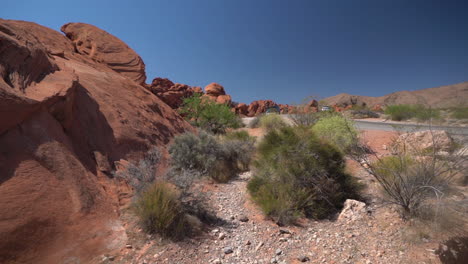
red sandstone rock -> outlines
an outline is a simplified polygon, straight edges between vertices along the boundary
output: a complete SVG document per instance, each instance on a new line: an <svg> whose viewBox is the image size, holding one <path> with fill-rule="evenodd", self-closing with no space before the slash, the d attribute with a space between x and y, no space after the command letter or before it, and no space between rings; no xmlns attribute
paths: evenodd
<svg viewBox="0 0 468 264"><path fill-rule="evenodd" d="M253 101L248 107L247 111L247 115L251 117L254 116L258 115L262 113L266 112L267 109L276 105L278 105L276 103L271 100L256 100L258 101Z"/></svg>
<svg viewBox="0 0 468 264"><path fill-rule="evenodd" d="M76 24L69 24L62 29L73 38L79 54L74 51L72 42L60 33L33 23L0 19L0 153L0 245L0 263L64 263L71 259L75 262L88 263L95 257L126 246L126 234L117 214L122 183L108 176L110 164L121 159L132 160L138 158L152 146L159 146L162 150L175 134L192 129L182 118L156 96L134 81L141 83L144 72L138 56L122 43L115 44L115 37L86 24L83 29L75 28ZM89 32L89 37L82 36L81 32ZM104 40L110 42L103 45Z"/></svg>
<svg viewBox="0 0 468 264"><path fill-rule="evenodd" d="M215 83L211 83L205 87L205 93L208 95L212 96L217 97L221 95L225 95L226 94L224 88L224 87L219 84Z"/></svg>
<svg viewBox="0 0 468 264"><path fill-rule="evenodd" d="M216 102L220 104L225 104L230 105L232 101L231 96L229 95L221 95L216 98Z"/></svg>
<svg viewBox="0 0 468 264"><path fill-rule="evenodd" d="M245 117L248 113L248 106L244 103L240 103L238 104L234 107L235 111L235 113L239 115L244 115Z"/></svg>
<svg viewBox="0 0 468 264"><path fill-rule="evenodd" d="M61 26L61 31L65 33L68 38L70 38L76 50L79 53L90 58L96 62L104 63L110 68L139 84L144 85L146 80L145 65L140 56L130 48L122 41L116 37L92 25L81 23L69 23Z"/></svg>

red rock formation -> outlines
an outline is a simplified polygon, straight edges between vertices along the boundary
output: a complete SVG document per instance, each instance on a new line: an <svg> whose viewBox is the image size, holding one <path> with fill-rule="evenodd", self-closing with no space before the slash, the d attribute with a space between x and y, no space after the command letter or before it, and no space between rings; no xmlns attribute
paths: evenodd
<svg viewBox="0 0 468 264"><path fill-rule="evenodd" d="M244 103L240 103L238 104L234 107L235 111L236 114L246 116L248 113L248 105L247 105Z"/></svg>
<svg viewBox="0 0 468 264"><path fill-rule="evenodd" d="M116 180L108 176L111 165L121 159L129 160L140 157L150 146L164 147L175 134L191 129L190 125L157 97L135 82L143 80L142 62L135 65L127 61L131 57L138 61L137 55L128 56L131 50L115 37L89 26L83 28L92 30L88 39L76 33L74 24L63 27L73 42L58 32L33 23L0 19L0 166L0 263L61 263L74 262L87 263L100 254L109 253L126 245L125 231L117 216L119 188L125 188ZM97 39L108 41L104 48ZM94 35L102 32L102 39ZM80 53L74 52L74 43ZM96 59L106 63L96 63Z"/></svg>
<svg viewBox="0 0 468 264"><path fill-rule="evenodd" d="M205 87L205 93L210 96L217 97L221 95L225 95L226 94L224 88L224 87L219 84L215 83L211 83Z"/></svg>
<svg viewBox="0 0 468 264"><path fill-rule="evenodd" d="M172 108L175 109L179 108L183 101L183 98L189 97L193 95L195 91L202 90L198 87L193 88L185 84L181 84L177 83L175 84L167 78L155 78L152 83L153 84L146 86L152 93L156 95L167 104Z"/></svg>
<svg viewBox="0 0 468 264"><path fill-rule="evenodd" d="M247 115L250 117L258 115L263 113L266 112L267 109L276 105L277 105L274 101L270 100L256 100L258 101L253 101L248 107L247 111Z"/></svg>
<svg viewBox="0 0 468 264"><path fill-rule="evenodd" d="M97 62L104 63L110 68L132 80L144 86L146 80L145 65L142 59L130 48L122 41L116 37L92 25L81 23L69 23L62 26L61 29L72 42L76 51L81 54L88 57Z"/></svg>

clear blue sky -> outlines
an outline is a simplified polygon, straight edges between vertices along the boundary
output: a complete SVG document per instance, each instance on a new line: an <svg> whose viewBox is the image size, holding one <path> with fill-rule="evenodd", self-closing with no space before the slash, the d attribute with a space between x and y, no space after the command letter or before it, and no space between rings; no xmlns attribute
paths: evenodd
<svg viewBox="0 0 468 264"><path fill-rule="evenodd" d="M438 1L426 0L236 0L146 0L139 1L98 0L9 0L3 1L0 13L2 18L32 21L58 30L66 22L83 22L93 24L119 37L136 51L146 63L146 70L149 83L155 77L166 77L176 82L202 87L211 82L220 82L235 101L248 102L258 99L272 99L280 103L295 103L310 95L326 97L344 92L352 94L378 96L401 90L413 90L457 83L468 80L468 1L442 0Z"/></svg>

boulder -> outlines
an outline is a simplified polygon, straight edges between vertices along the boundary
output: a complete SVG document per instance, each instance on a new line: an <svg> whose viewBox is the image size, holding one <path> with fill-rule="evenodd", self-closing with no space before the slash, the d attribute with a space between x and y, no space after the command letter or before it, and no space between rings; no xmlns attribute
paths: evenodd
<svg viewBox="0 0 468 264"><path fill-rule="evenodd" d="M427 130L425 131L421 131L409 133L405 133L400 135L395 142L392 147L394 152L404 149L412 153L425 153L434 149L438 152L450 152L453 147L453 140L447 132L442 130L434 131Z"/></svg>
<svg viewBox="0 0 468 264"><path fill-rule="evenodd" d="M143 62L134 64L127 61L131 57L138 61L139 57L121 42L115 43L115 37L97 28L86 26L82 29L73 24L63 27L73 41L53 30L33 23L0 19L0 114L0 230L0 263L66 263L71 262L90 263L97 256L119 250L126 245L126 233L118 215L121 193L121 182L117 179L107 176L115 161L124 160L136 161L152 146L157 146L163 151L174 135L194 129L174 111L157 97L140 85L144 71ZM81 29L89 33L89 37L81 36Z"/></svg>
<svg viewBox="0 0 468 264"><path fill-rule="evenodd" d="M338 217L338 221L340 221L351 222L361 218L361 217L365 215L366 212L365 207L366 209L366 204L357 200L347 199L344 204L344 206L341 212Z"/></svg>
<svg viewBox="0 0 468 264"><path fill-rule="evenodd" d="M244 116L248 114L248 105L247 105L244 103L240 103L236 105L235 106L235 113L239 115L244 115Z"/></svg>
<svg viewBox="0 0 468 264"><path fill-rule="evenodd" d="M226 94L223 86L217 83L211 83L205 87L205 93L208 95L215 97L217 97L221 95L225 95Z"/></svg>
<svg viewBox="0 0 468 264"><path fill-rule="evenodd" d="M168 105L172 108L176 109L180 107L182 103L184 98L192 96L194 92L193 88L185 84L174 83L166 78L158 78L153 79L152 83L146 87L151 91L151 92L157 96Z"/></svg>
<svg viewBox="0 0 468 264"><path fill-rule="evenodd" d="M88 57L96 62L105 64L113 70L134 81L139 84L144 85L146 80L145 65L143 61L139 55L118 38L92 25L83 23L69 23L62 26L61 30L72 42L75 49L78 53Z"/></svg>
<svg viewBox="0 0 468 264"><path fill-rule="evenodd" d="M232 101L230 95L221 95L216 98L216 102L220 104L225 104L230 105Z"/></svg>

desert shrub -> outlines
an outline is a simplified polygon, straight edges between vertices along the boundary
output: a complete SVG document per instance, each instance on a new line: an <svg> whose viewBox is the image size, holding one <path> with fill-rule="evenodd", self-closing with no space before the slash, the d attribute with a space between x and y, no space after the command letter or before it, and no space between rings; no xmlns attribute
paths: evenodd
<svg viewBox="0 0 468 264"><path fill-rule="evenodd" d="M312 127L312 131L320 138L327 141L332 144L344 153L349 152L350 147L354 145L357 139L357 132L352 121L342 116L338 115L333 115L326 117L322 118Z"/></svg>
<svg viewBox="0 0 468 264"><path fill-rule="evenodd" d="M225 132L227 128L238 128L242 126L240 119L233 113L228 105L224 104L219 104L207 98L203 98L200 94L195 94L194 96L184 99L181 107L179 111L189 122L198 127L216 134Z"/></svg>
<svg viewBox="0 0 468 264"><path fill-rule="evenodd" d="M171 185L165 182L157 182L144 191L134 205L135 211L144 230L149 233L158 233L166 237L178 239L186 235L189 231L189 225L187 225L183 207L179 199L179 195L176 189Z"/></svg>
<svg viewBox="0 0 468 264"><path fill-rule="evenodd" d="M351 111L351 114L353 118L378 118L379 116L379 114L370 110L366 109L363 109L359 110L355 110Z"/></svg>
<svg viewBox="0 0 468 264"><path fill-rule="evenodd" d="M258 204L265 214L281 224L288 224L292 222L299 216L303 216L320 219L328 216L339 209L346 198L356 198L357 188L351 177L344 172L344 162L342 154L333 146L320 140L308 129L301 127L285 127L270 131L259 144L254 174L248 185L248 189L254 201Z"/></svg>
<svg viewBox="0 0 468 264"><path fill-rule="evenodd" d="M257 117L253 117L252 120L251 119L248 125L248 128L259 128L260 126L260 117L256 116Z"/></svg>
<svg viewBox="0 0 468 264"><path fill-rule="evenodd" d="M236 131L233 131L229 132L224 135L224 138L228 140L233 140L250 141L254 141L255 139L254 137L250 136L248 132L244 130L240 130Z"/></svg>
<svg viewBox="0 0 468 264"><path fill-rule="evenodd" d="M430 208L435 199L440 203L448 204L442 198L449 194L454 181L454 177L458 175L466 175L467 158L462 155L447 152L445 155L439 155L436 150L440 148L436 139L433 139L434 144L432 152L412 144L405 138L401 138L393 144L399 147L392 147L393 156L381 157L364 153L363 149L370 147L354 146L349 155L355 160L360 162L370 175L376 179L380 186L387 201L397 205L401 208L403 218L419 217L424 214L424 208Z"/></svg>
<svg viewBox="0 0 468 264"><path fill-rule="evenodd" d="M440 111L437 109L427 108L422 105L408 105L403 104L399 105L393 105L387 106L384 113L390 116L391 120L398 121L402 121L410 119L415 118L420 121L426 121L432 119L436 119L440 118Z"/></svg>
<svg viewBox="0 0 468 264"><path fill-rule="evenodd" d="M169 151L173 168L181 170L196 171L202 174L207 175L219 182L225 182L247 167L250 162L251 157L253 153L253 141L249 140L228 139L218 138L201 130L198 134L186 133L175 137L173 144L170 146Z"/></svg>
<svg viewBox="0 0 468 264"><path fill-rule="evenodd" d="M281 128L288 125L286 123L280 115L276 114L268 114L260 117L260 126L266 130L267 131L269 131Z"/></svg>
<svg viewBox="0 0 468 264"><path fill-rule="evenodd" d="M161 155L158 149L154 147L150 149L138 163L129 163L128 167L124 170L115 172L113 173L114 177L123 179L132 186L137 194L143 189L149 184L153 182L155 177L156 171L156 167L160 159Z"/></svg>
<svg viewBox="0 0 468 264"><path fill-rule="evenodd" d="M457 107L452 109L452 113L451 116L456 119L468 119L468 107Z"/></svg>

